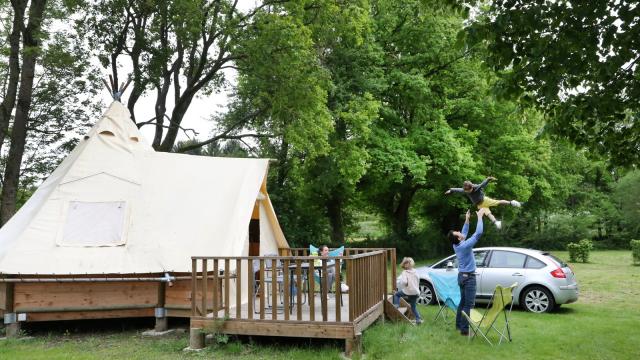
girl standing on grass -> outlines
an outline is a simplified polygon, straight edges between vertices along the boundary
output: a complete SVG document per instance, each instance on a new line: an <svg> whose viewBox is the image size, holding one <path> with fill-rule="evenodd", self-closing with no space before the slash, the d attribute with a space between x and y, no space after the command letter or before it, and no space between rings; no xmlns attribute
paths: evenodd
<svg viewBox="0 0 640 360"><path fill-rule="evenodd" d="M416 324L423 323L420 314L417 310L416 305L419 293L419 280L414 268L415 264L414 260L410 257L404 257L401 263L403 270L397 281L397 286L398 290L393 297L393 302L394 306L399 307L400 297L404 298L410 305L411 309L415 316Z"/></svg>

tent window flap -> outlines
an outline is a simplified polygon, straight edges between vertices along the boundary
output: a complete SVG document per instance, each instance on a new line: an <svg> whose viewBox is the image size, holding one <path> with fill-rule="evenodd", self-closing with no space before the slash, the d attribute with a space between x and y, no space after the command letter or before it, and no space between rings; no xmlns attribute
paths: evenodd
<svg viewBox="0 0 640 360"><path fill-rule="evenodd" d="M124 236L124 230L126 202L122 201L106 202L92 202L70 201L68 207L66 219L61 240L61 245L72 246L90 247L123 245L125 241Z"/></svg>

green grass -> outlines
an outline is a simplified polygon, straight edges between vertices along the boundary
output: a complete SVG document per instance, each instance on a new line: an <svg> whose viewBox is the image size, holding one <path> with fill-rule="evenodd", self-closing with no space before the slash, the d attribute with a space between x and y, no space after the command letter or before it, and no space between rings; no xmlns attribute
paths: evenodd
<svg viewBox="0 0 640 360"><path fill-rule="evenodd" d="M498 358L521 359L640 359L640 348L638 344L640 317L640 267L631 266L630 251L599 251L593 253L589 264L571 264L578 277L581 297L577 303L562 306L559 311L551 314L533 314L515 309L511 315L513 342L492 348L478 339L471 343L454 331L453 324L434 323L435 307L419 307L426 321L422 326L416 327L388 322L370 327L363 335L364 348L367 359L418 359L427 358L450 359L494 359ZM187 346L188 334L184 333L163 338L145 338L140 335L141 329L123 331L102 329L99 333L67 333L60 331L21 340L0 340L0 359L197 359L201 358L260 359L339 359L343 342L333 341L268 338L260 338L256 343L231 339L227 344L214 344L197 353L185 353L181 350ZM559 251L556 255L564 259L569 256Z"/></svg>

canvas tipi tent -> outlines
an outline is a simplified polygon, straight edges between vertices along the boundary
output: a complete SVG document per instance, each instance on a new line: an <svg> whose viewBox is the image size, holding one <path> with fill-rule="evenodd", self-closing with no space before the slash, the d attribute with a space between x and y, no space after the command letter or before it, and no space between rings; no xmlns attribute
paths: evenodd
<svg viewBox="0 0 640 360"><path fill-rule="evenodd" d="M157 299L157 283L153 282L154 277L170 277L191 272L191 256L247 256L253 246L253 255L277 253L279 248L289 247L278 224L266 190L268 160L256 159L219 158L156 152L144 140L126 108L119 101L114 101L103 116L76 147L7 224L0 229L0 311L11 314L4 322L26 321L94 317L143 316L153 313L153 307L166 299ZM187 285L181 286L177 280L171 290L177 308L190 303ZM249 224L259 222L259 245L249 243ZM116 277L146 279L144 283L115 283ZM110 278L114 281L79 283L81 277L91 279ZM100 314L87 315L90 310L99 310ZM127 306L133 297L138 302Z"/></svg>

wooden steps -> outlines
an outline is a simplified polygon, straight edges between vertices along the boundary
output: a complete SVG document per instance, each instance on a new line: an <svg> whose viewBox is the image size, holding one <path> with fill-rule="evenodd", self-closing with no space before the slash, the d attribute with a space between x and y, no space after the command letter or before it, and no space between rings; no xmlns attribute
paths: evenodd
<svg viewBox="0 0 640 360"><path fill-rule="evenodd" d="M413 312L411 311L408 303L403 299L400 300L400 307L396 308L392 302L392 298L391 296L386 299L384 303L384 310L386 317L393 321L399 321L414 324L413 320L414 318Z"/></svg>

